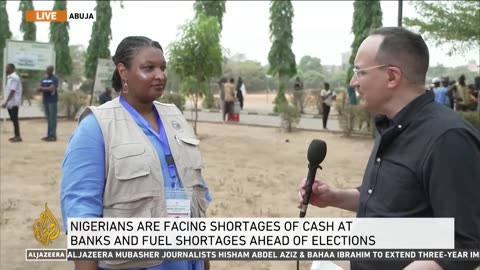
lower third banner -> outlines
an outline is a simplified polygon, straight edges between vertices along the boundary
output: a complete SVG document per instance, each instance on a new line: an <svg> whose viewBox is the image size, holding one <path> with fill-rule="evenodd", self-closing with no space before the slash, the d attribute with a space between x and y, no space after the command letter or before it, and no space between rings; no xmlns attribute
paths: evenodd
<svg viewBox="0 0 480 270"><path fill-rule="evenodd" d="M137 250L122 250L118 249L112 250L90 250L68 249L66 253L66 260L113 260L136 259L141 260L150 259L173 260L373 260L458 260L462 261L469 260L480 260L480 250L377 250L337 250L278 250L280 249L268 250L211 250L207 249L197 250L173 250L159 249Z"/></svg>

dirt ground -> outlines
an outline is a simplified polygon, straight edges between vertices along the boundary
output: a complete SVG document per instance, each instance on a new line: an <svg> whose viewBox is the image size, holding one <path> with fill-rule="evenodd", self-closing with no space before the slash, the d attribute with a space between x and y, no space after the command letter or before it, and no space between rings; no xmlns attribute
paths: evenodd
<svg viewBox="0 0 480 270"><path fill-rule="evenodd" d="M285 133L277 128L266 128L224 124L199 123L200 144L205 167L203 174L209 186L213 198L208 213L212 217L298 217L297 200L297 186L306 173L307 167L306 152L311 139L322 139L328 143L328 154L322 165L325 170L317 172L317 176L338 187L351 187L357 185L361 180L364 168L373 143L371 139L354 138L350 139L328 133L316 132L305 132ZM48 270L73 269L72 262L25 262L25 248L43 248L34 238L32 225L44 209L45 202L61 224L61 217L59 203L59 192L63 154L69 138L76 125L74 121L60 120L58 126L58 141L49 143L39 140L46 134L46 120L26 120L21 122L23 142L14 144L7 141L12 135L12 124L7 121L7 132L0 133L1 159L1 182L0 189L1 215L0 226L1 260L0 269L10 270L25 269ZM255 262L233 261L218 261L212 263L211 269L244 269L248 270L261 269L295 269L295 262L259 261ZM323 209L311 207L308 213L309 217L352 217L352 213L331 208ZM64 248L66 244L66 237L62 234L48 248ZM309 269L311 262L302 262L302 269ZM348 270L348 262L337 262L343 267Z"/></svg>

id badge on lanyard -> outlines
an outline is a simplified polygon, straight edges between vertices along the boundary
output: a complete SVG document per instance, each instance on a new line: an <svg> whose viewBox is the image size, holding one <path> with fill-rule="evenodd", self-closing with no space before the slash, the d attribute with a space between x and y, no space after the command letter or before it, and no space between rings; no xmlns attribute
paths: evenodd
<svg viewBox="0 0 480 270"><path fill-rule="evenodd" d="M165 188L167 215L168 218L189 218L191 215L191 204L192 191L184 188L175 187L177 188Z"/></svg>

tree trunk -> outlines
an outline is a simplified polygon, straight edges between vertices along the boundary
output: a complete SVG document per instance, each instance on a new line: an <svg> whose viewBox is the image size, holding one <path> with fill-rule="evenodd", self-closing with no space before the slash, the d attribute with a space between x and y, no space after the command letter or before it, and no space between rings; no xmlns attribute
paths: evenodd
<svg viewBox="0 0 480 270"><path fill-rule="evenodd" d="M198 112L197 110L198 106L198 93L195 93L194 96L194 108L195 112L194 123L194 134L197 135L197 128Z"/></svg>

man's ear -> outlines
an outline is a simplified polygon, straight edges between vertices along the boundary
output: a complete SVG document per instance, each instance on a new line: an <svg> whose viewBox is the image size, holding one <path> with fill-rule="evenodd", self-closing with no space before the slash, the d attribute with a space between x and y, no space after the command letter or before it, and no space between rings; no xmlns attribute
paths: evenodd
<svg viewBox="0 0 480 270"><path fill-rule="evenodd" d="M123 81L127 81L127 79L128 71L126 67L123 63L119 63L117 66L118 71L122 80Z"/></svg>
<svg viewBox="0 0 480 270"><path fill-rule="evenodd" d="M392 66L387 68L388 83L387 84L388 87L393 88L399 85L403 75L401 70L399 68L395 67Z"/></svg>

